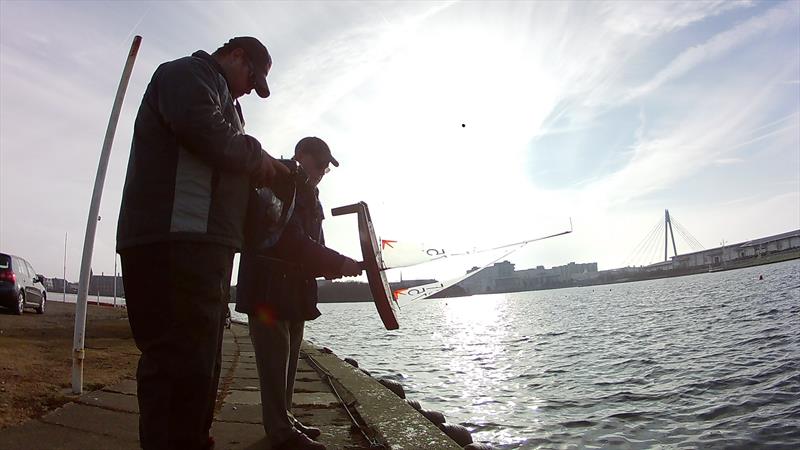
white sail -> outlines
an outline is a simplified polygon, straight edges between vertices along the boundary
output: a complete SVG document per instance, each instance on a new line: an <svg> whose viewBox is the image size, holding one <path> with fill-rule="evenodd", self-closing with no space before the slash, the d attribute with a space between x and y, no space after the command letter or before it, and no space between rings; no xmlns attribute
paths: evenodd
<svg viewBox="0 0 800 450"><path fill-rule="evenodd" d="M444 258L448 255L443 248L439 248L427 247L421 244L393 240L381 239L381 252L384 265L383 270L412 266Z"/></svg>
<svg viewBox="0 0 800 450"><path fill-rule="evenodd" d="M394 290L393 293L395 300L399 304L426 298L460 282L478 273L487 267L505 258L530 243L568 234L572 232L572 226L570 230L546 236L491 248L467 252L455 253L448 255L443 251L441 258L451 256L473 255L479 253L485 253L493 251L501 251L500 256L496 256L478 268L458 277L442 282L435 282L422 285Z"/></svg>
<svg viewBox="0 0 800 450"><path fill-rule="evenodd" d="M442 247L427 246L422 244L385 239L381 239L381 252L383 260L383 265L382 270L388 270L412 266L430 262L446 258L458 257L481 254L509 248L518 249L528 243L572 232L569 231L549 236L526 240L492 247L480 248L475 248L467 250L463 249L453 251L449 251Z"/></svg>

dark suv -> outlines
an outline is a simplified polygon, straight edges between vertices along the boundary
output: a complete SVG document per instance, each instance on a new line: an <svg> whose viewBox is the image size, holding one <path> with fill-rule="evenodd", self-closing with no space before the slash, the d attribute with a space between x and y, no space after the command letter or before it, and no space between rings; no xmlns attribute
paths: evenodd
<svg viewBox="0 0 800 450"><path fill-rule="evenodd" d="M38 314L43 314L45 310L46 296L46 290L43 284L44 278L36 273L30 264L25 260L17 256L0 253L0 305L10 308L18 315L22 314L25 307L33 307Z"/></svg>

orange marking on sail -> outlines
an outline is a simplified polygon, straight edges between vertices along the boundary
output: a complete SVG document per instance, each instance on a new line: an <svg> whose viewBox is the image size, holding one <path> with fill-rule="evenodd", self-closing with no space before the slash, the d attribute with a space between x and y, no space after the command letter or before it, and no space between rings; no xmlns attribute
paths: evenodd
<svg viewBox="0 0 800 450"><path fill-rule="evenodd" d="M398 241L390 240L383 240L383 239L381 240L382 250L387 246L391 248L393 248L394 247L390 244L396 243Z"/></svg>

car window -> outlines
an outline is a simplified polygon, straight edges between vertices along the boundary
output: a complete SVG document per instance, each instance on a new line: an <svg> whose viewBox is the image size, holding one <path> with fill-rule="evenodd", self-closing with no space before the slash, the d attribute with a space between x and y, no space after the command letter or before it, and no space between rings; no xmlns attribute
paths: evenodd
<svg viewBox="0 0 800 450"><path fill-rule="evenodd" d="M24 272L21 268L20 260L16 257L12 257L12 267L11 265L12 270L16 273L18 277L22 276L24 277L27 273L26 269Z"/></svg>
<svg viewBox="0 0 800 450"><path fill-rule="evenodd" d="M8 255L2 254L0 254L0 269L7 269L10 267L11 263L11 259Z"/></svg>
<svg viewBox="0 0 800 450"><path fill-rule="evenodd" d="M25 261L18 257L16 259L16 264L14 264L14 271L26 277L29 275L26 266Z"/></svg>
<svg viewBox="0 0 800 450"><path fill-rule="evenodd" d="M34 270L30 264L26 260L26 265L28 270L29 276L34 277L36 274L35 270Z"/></svg>
<svg viewBox="0 0 800 450"><path fill-rule="evenodd" d="M21 259L20 260L20 266L22 270L29 278L31 277L31 273L30 272L27 268L27 263L25 260Z"/></svg>

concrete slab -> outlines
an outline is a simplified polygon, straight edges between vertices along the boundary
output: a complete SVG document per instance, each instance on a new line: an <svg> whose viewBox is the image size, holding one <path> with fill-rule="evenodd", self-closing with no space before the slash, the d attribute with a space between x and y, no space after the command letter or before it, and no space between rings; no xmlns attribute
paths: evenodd
<svg viewBox="0 0 800 450"><path fill-rule="evenodd" d="M329 425L340 426L351 426L351 421L348 415L340 408L317 408L293 407L292 412L295 418L305 425L324 428Z"/></svg>
<svg viewBox="0 0 800 450"><path fill-rule="evenodd" d="M316 371L306 360L302 359L301 358L298 362L297 368L298 372L316 372Z"/></svg>
<svg viewBox="0 0 800 450"><path fill-rule="evenodd" d="M249 380L252 382L258 383L259 378L258 378L257 374L248 371L243 373L236 370L235 370L229 375L234 379L244 379Z"/></svg>
<svg viewBox="0 0 800 450"><path fill-rule="evenodd" d="M253 364L252 368L250 365L240 364L235 369L233 375L239 378L258 378L258 373Z"/></svg>
<svg viewBox="0 0 800 450"><path fill-rule="evenodd" d="M294 392L299 393L324 392L330 392L330 388L327 384L322 381L318 380L312 381L295 381L294 388Z"/></svg>
<svg viewBox="0 0 800 450"><path fill-rule="evenodd" d="M262 424L262 419L261 404L232 404L226 402L216 416L216 420L223 422L237 422L258 424Z"/></svg>
<svg viewBox="0 0 800 450"><path fill-rule="evenodd" d="M295 392L293 396L293 407L305 406L306 407L339 407L340 405L339 401L332 393L327 392L299 393Z"/></svg>
<svg viewBox="0 0 800 450"><path fill-rule="evenodd" d="M97 434L113 437L123 440L134 441L138 439L138 415L132 413L112 411L101 408L73 403L69 403L44 417L40 420L46 423L53 424Z"/></svg>
<svg viewBox="0 0 800 450"><path fill-rule="evenodd" d="M236 361L232 358L228 361L223 359L222 366L223 370L226 370L232 367L236 366L241 367L245 369L249 369L256 370L257 366L255 360L256 359L249 359L245 361L243 360Z"/></svg>
<svg viewBox="0 0 800 450"><path fill-rule="evenodd" d="M340 426L328 425L322 429L322 433L316 441L323 443L330 449L338 448L345 449L369 449L368 441L357 431L353 431L349 425ZM341 446L341 442L350 442L351 445Z"/></svg>
<svg viewBox="0 0 800 450"><path fill-rule="evenodd" d="M230 385L230 389L235 390L241 390L248 391L259 390L260 388L259 380L256 378L233 378Z"/></svg>
<svg viewBox="0 0 800 450"><path fill-rule="evenodd" d="M227 422L214 422L211 429L211 435L215 437L216 448L228 450L267 450L269 447L263 427L260 425L245 423Z"/></svg>
<svg viewBox="0 0 800 450"><path fill-rule="evenodd" d="M238 405L241 404L257 405L260 404L260 391L247 391L231 390L225 400L225 403Z"/></svg>
<svg viewBox="0 0 800 450"><path fill-rule="evenodd" d="M340 394L350 396L355 400L355 409L377 440L390 448L456 450L461 447L405 402L375 380L332 354L325 352L306 343L301 350L329 373L333 379Z"/></svg>
<svg viewBox="0 0 800 450"><path fill-rule="evenodd" d="M88 432L34 420L14 428L4 429L0 435L0 448L10 450L15 449L22 450L45 449L74 450L139 450L138 439L128 440L116 437Z"/></svg>
<svg viewBox="0 0 800 450"><path fill-rule="evenodd" d="M133 395L137 395L137 387L136 380L132 379L126 379L112 386L107 386L102 390L109 392L115 392L123 394Z"/></svg>
<svg viewBox="0 0 800 450"><path fill-rule="evenodd" d="M134 413L138 413L138 398L134 395L123 394L114 392L98 391L83 394L79 399L78 403L92 406L96 406L116 411L120 411Z"/></svg>

